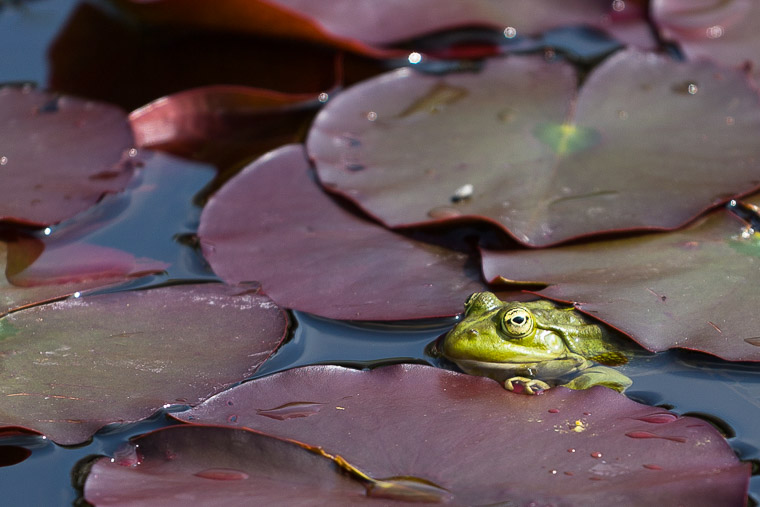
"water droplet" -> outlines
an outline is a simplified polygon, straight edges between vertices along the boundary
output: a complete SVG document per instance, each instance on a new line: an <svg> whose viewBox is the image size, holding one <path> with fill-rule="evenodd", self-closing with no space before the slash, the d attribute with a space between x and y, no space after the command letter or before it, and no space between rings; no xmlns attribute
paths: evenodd
<svg viewBox="0 0 760 507"><path fill-rule="evenodd" d="M192 474L198 477L215 480L225 481L242 480L248 479L249 475L242 471L234 469L222 468L211 468Z"/></svg>
<svg viewBox="0 0 760 507"><path fill-rule="evenodd" d="M256 414L278 420L284 420L315 415L321 410L323 405L322 403L304 402L292 402L270 409L258 409Z"/></svg>
<svg viewBox="0 0 760 507"><path fill-rule="evenodd" d="M47 227L43 230L43 234L46 236L47 236L51 235L52 231L53 230L49 227Z"/></svg>
<svg viewBox="0 0 760 507"><path fill-rule="evenodd" d="M714 25L706 28L706 36L711 39L716 39L722 37L724 34L724 28L720 25Z"/></svg>
<svg viewBox="0 0 760 507"><path fill-rule="evenodd" d="M687 88L689 94L694 95L698 92L698 86L694 83L690 83Z"/></svg>
<svg viewBox="0 0 760 507"><path fill-rule="evenodd" d="M692 95L696 94L698 90L698 86L696 82L689 80L671 84L671 90L675 93L682 95Z"/></svg>
<svg viewBox="0 0 760 507"><path fill-rule="evenodd" d="M77 291L78 292L74 292L73 297L76 298L80 298L81 296L81 292Z"/></svg>
<svg viewBox="0 0 760 507"><path fill-rule="evenodd" d="M600 458L602 457L602 453L597 451L590 453L590 455L591 457L596 458Z"/></svg>
<svg viewBox="0 0 760 507"><path fill-rule="evenodd" d="M432 209L428 211L427 215L431 218L436 219L447 219L454 218L462 216L462 212L452 207L446 206L440 206Z"/></svg>
<svg viewBox="0 0 760 507"><path fill-rule="evenodd" d="M557 474L557 470L553 469L549 471L550 474L555 475Z"/></svg>
<svg viewBox="0 0 760 507"><path fill-rule="evenodd" d="M755 231L752 227L746 226L748 227L743 228L741 233L741 237L744 239L749 239L753 237L755 233Z"/></svg>
<svg viewBox="0 0 760 507"><path fill-rule="evenodd" d="M472 196L474 189L473 184L465 184L455 190L455 191L451 198L452 203L456 203L468 199Z"/></svg>
<svg viewBox="0 0 760 507"><path fill-rule="evenodd" d="M568 447L567 452L571 453L575 453L576 451L576 449L574 448L569 448Z"/></svg>
<svg viewBox="0 0 760 507"><path fill-rule="evenodd" d="M7 165L8 161L8 158L5 156L1 156L0 159L0 165Z"/></svg>
<svg viewBox="0 0 760 507"><path fill-rule="evenodd" d="M327 93L323 92L318 95L318 101L322 103L326 103L329 99L329 95Z"/></svg>
<svg viewBox="0 0 760 507"><path fill-rule="evenodd" d="M670 413L657 413L649 415L636 419L644 422L656 424L663 424L672 422L677 420L678 416L674 414Z"/></svg>
<svg viewBox="0 0 760 507"><path fill-rule="evenodd" d="M366 116L367 120L371 121L375 121L377 118L377 113L373 111L370 111L366 113Z"/></svg>
<svg viewBox="0 0 760 507"><path fill-rule="evenodd" d="M231 415L227 418L227 422L230 423L236 423L238 419L238 416L236 415Z"/></svg>
<svg viewBox="0 0 760 507"><path fill-rule="evenodd" d="M760 337L755 337L751 338L748 338L744 339L744 341L751 345L758 346L760 346Z"/></svg>
<svg viewBox="0 0 760 507"><path fill-rule="evenodd" d="M614 0L612 3L612 9L617 12L622 12L625 8L625 2L622 0Z"/></svg>
<svg viewBox="0 0 760 507"><path fill-rule="evenodd" d="M516 37L517 33L517 31L515 27L509 26L504 29L503 33L505 38L510 39Z"/></svg>
<svg viewBox="0 0 760 507"><path fill-rule="evenodd" d="M422 60L422 56L420 53L416 52L411 52L408 56L408 62L411 64L417 64L421 62Z"/></svg>
<svg viewBox="0 0 760 507"><path fill-rule="evenodd" d="M662 467L658 465L652 464L643 464L642 466L645 468L652 470L662 470Z"/></svg>
<svg viewBox="0 0 760 507"><path fill-rule="evenodd" d="M686 439L683 437L661 436L650 432L644 431L635 431L624 434L631 438L640 439L644 439L655 438L668 440L680 443L685 443Z"/></svg>
<svg viewBox="0 0 760 507"><path fill-rule="evenodd" d="M131 158L133 158L137 156L138 154L138 150L135 148L131 148L128 152L128 156Z"/></svg>
<svg viewBox="0 0 760 507"><path fill-rule="evenodd" d="M549 413L559 413L559 409L555 408L553 408L548 410Z"/></svg>

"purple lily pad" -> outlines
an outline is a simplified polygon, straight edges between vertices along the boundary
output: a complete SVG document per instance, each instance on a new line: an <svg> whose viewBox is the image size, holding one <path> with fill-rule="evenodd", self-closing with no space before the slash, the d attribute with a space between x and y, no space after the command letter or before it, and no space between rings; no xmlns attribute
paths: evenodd
<svg viewBox="0 0 760 507"><path fill-rule="evenodd" d="M760 20L760 4L751 0L733 0L725 1L703 0L653 0L651 8L652 18L664 39L677 42L685 55L690 59L709 58L721 64L732 66L748 65L755 78L759 77L757 56L760 49L760 35L756 29Z"/></svg>
<svg viewBox="0 0 760 507"><path fill-rule="evenodd" d="M743 72L720 69L707 63L683 63L627 49L609 58L590 74L580 90L576 90L576 74L568 64L535 57L514 57L489 61L480 72L430 76L403 68L357 85L335 98L319 113L309 134L307 150L325 187L350 199L391 228L464 219L481 219L497 224L528 246L545 246L581 236L626 229L670 229L680 227L705 210L737 194L748 193L760 185L756 138L760 135L760 105Z"/></svg>
<svg viewBox="0 0 760 507"><path fill-rule="evenodd" d="M396 0L219 0L212 5L202 0L186 1L180 5L175 2L156 0L118 0L122 7L153 23L238 32L256 33L297 38L328 44L375 56L386 56L394 54L384 49L389 45L435 32L459 27L484 26L502 30L509 25L520 34L533 34L561 25L589 25L611 31L626 42L634 41L650 47L652 40L643 18L642 8L636 0L614 4L607 0L566 0L560 3L548 0L527 0L502 3L485 0L419 0L412 2Z"/></svg>
<svg viewBox="0 0 760 507"><path fill-rule="evenodd" d="M706 352L728 360L760 361L760 315L756 309L757 289L760 284L760 241L756 235L742 236L740 223L724 210L718 210L699 222L681 231L534 251L482 251L485 279L495 282L537 282L551 285L536 293L546 298L573 303L577 308L624 332L650 351L660 351L675 347ZM756 197L751 201L758 203L760 198Z"/></svg>
<svg viewBox="0 0 760 507"><path fill-rule="evenodd" d="M0 317L8 313L24 307L42 303L94 288L100 288L119 283L132 278L163 271L168 265L162 262L143 258L137 258L131 254L117 249L83 243L73 243L47 248L41 240L20 236L9 242L0 242L0 270L4 271L5 276L0 279Z"/></svg>
<svg viewBox="0 0 760 507"><path fill-rule="evenodd" d="M284 337L287 323L284 313L268 298L253 290L211 284L175 286L145 291L115 293L70 299L13 313L0 319L0 352L4 367L0 373L0 424L27 428L44 434L59 444L74 444L84 442L98 429L112 422L135 421L147 417L166 404L194 404L251 375L276 348Z"/></svg>
<svg viewBox="0 0 760 507"><path fill-rule="evenodd" d="M530 502L569 505L612 504L624 498L629 505L643 505L664 498L677 505L744 505L750 466L740 463L726 442L709 423L689 417L679 417L662 409L638 404L609 389L598 387L583 391L554 388L536 397L510 393L491 380L419 365L396 365L363 372L334 366L317 366L295 369L239 385L190 410L171 415L186 422L253 428L268 434L320 446L327 454L338 455L374 479L415 478L444 489L455 504L478 505L508 502L523 505Z"/></svg>
<svg viewBox="0 0 760 507"><path fill-rule="evenodd" d="M214 195L204 208L198 232L203 253L216 274L231 284L258 280L266 294L283 306L331 318L350 320L400 320L453 315L459 313L468 295L484 288L478 272L471 267L467 255L402 237L354 215L331 200L314 181L311 168L301 145L290 145L274 151L248 166Z"/></svg>
<svg viewBox="0 0 760 507"><path fill-rule="evenodd" d="M126 448L119 450L114 458L102 458L93 465L84 486L84 498L96 506L114 505L147 506L159 503L163 506L209 505L226 506L255 503L259 505L294 505L303 506L377 504L375 500L366 497L361 483L340 472L333 461L294 443L242 429L202 426L172 426L132 439Z"/></svg>
<svg viewBox="0 0 760 507"><path fill-rule="evenodd" d="M0 187L0 219L32 225L50 225L71 217L95 204L106 194L123 190L131 177L133 165L127 153L134 144L125 113L114 106L22 88L0 87L0 172L3 183Z"/></svg>

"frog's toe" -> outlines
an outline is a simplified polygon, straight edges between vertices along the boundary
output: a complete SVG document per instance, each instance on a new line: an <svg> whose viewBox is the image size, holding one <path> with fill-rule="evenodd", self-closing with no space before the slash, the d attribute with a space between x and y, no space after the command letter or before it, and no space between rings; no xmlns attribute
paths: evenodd
<svg viewBox="0 0 760 507"><path fill-rule="evenodd" d="M550 388L548 384L540 380L524 377L513 377L508 379L504 382L504 386L507 390L523 394L531 395L538 394Z"/></svg>

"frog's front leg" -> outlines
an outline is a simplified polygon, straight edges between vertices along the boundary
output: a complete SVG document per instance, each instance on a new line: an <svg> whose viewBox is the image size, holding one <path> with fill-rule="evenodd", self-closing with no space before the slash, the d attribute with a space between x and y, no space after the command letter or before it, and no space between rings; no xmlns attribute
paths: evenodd
<svg viewBox="0 0 760 507"><path fill-rule="evenodd" d="M615 369L603 366L595 366L585 370L579 375L566 384L561 384L565 387L576 390L583 390L598 385L606 386L619 392L622 392L632 384L632 380Z"/></svg>
<svg viewBox="0 0 760 507"><path fill-rule="evenodd" d="M504 382L504 387L510 391L515 391L516 387L515 383L523 387L521 393L531 395L537 394L550 388L549 384L540 380L526 377L515 376L508 379Z"/></svg>

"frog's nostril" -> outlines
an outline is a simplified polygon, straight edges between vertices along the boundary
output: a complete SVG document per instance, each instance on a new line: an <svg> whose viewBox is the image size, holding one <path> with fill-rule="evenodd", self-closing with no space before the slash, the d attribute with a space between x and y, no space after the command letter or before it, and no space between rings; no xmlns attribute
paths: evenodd
<svg viewBox="0 0 760 507"><path fill-rule="evenodd" d="M479 333L477 329L469 329L468 332L468 334L472 336L476 336L480 334Z"/></svg>

